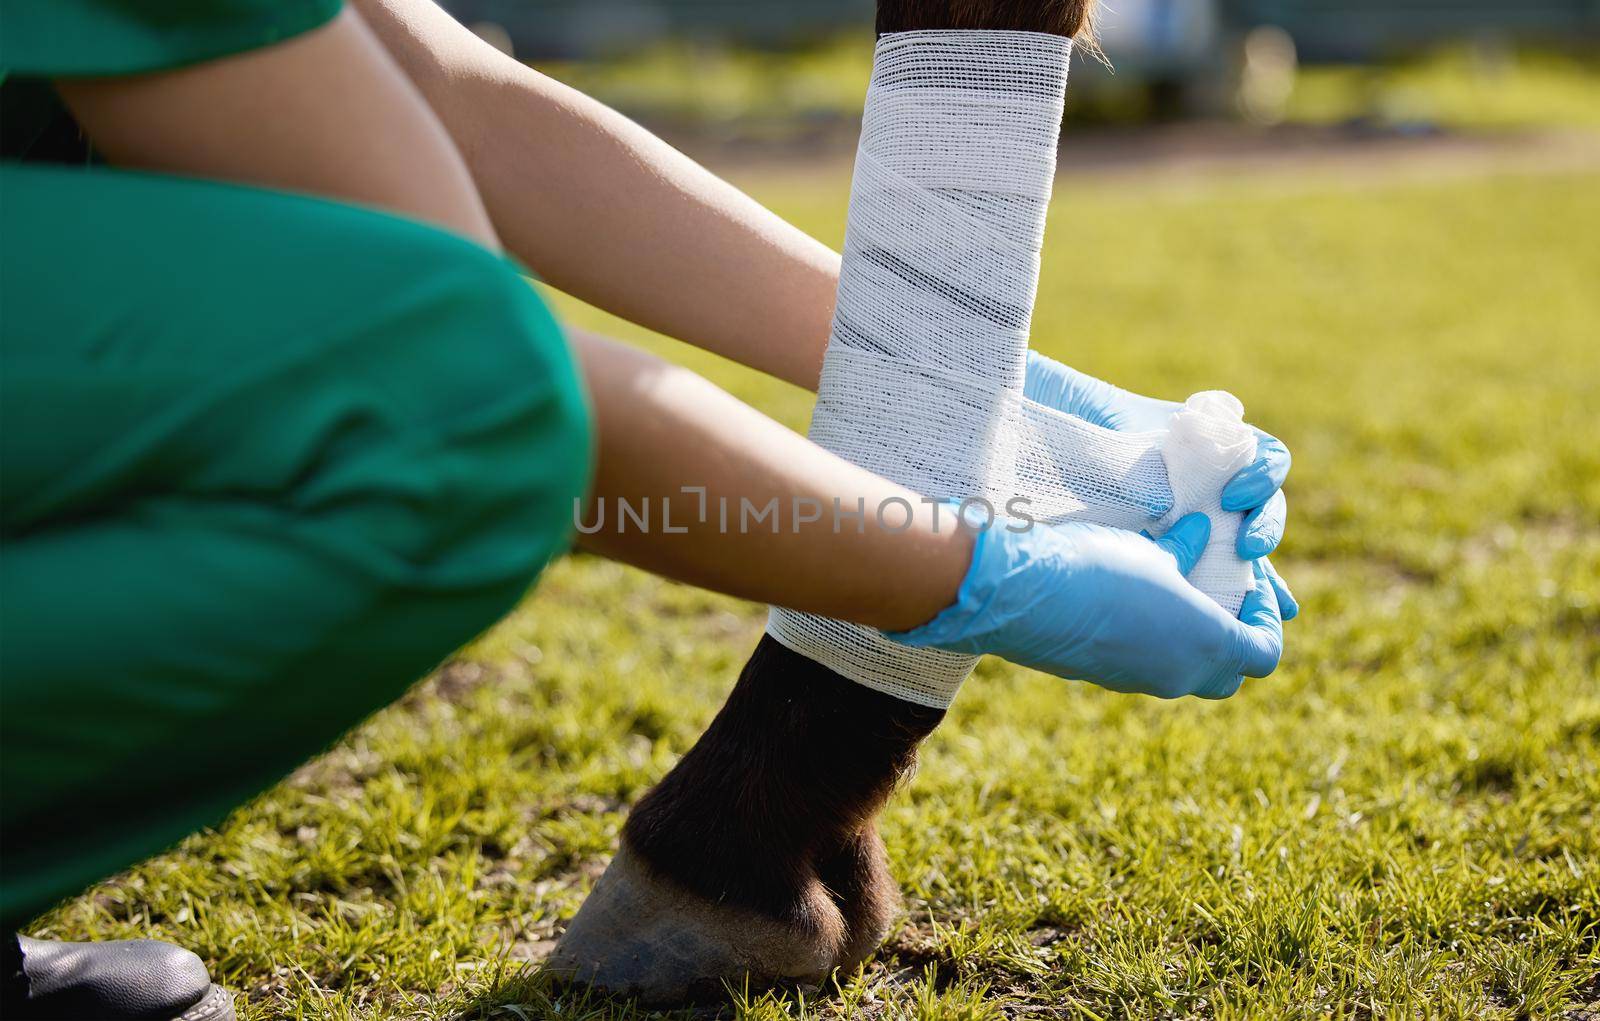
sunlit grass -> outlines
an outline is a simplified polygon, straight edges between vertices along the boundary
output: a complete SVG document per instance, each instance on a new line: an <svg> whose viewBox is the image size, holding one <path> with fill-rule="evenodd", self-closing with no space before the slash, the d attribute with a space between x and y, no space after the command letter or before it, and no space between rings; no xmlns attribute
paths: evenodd
<svg viewBox="0 0 1600 1021"><path fill-rule="evenodd" d="M650 117L708 124L745 119L802 120L809 116L859 116L865 92L872 50L870 33L862 31L789 51L770 52L673 40L617 60L552 62L538 64L541 70L628 113Z"/></svg>
<svg viewBox="0 0 1600 1021"><path fill-rule="evenodd" d="M732 995L727 1013L751 1018L1550 1017L1600 996L1600 443L1594 419L1600 404L1600 176L1577 175L1324 191L1225 186L1201 192L1059 189L1034 330L1039 348L1129 386L1170 396L1225 385L1295 451L1289 536L1278 562L1304 604L1282 670L1224 703L1160 703L1057 681L986 660L928 746L919 777L888 809L884 832L911 909L903 927L863 974L806 997ZM164 935L197 949L247 1001L246 1018L630 1018L629 1005L561 993L524 966L572 914L610 852L628 804L668 769L708 720L760 632L761 609L664 582L590 557L563 559L518 612L424 687L219 828L62 907L42 928L61 937ZM562 302L570 319L616 329L686 361L798 428L805 423L806 395ZM763 199L831 243L842 233L846 180L837 173L802 184L755 186Z"/></svg>
<svg viewBox="0 0 1600 1021"><path fill-rule="evenodd" d="M1504 129L1527 127L1600 127L1600 59L1581 59L1553 53L1478 50L1454 46L1429 56L1389 65L1310 68L1299 73L1286 113L1290 120L1324 124L1362 117L1394 122L1431 123L1449 127Z"/></svg>
<svg viewBox="0 0 1600 1021"><path fill-rule="evenodd" d="M1358 119L1383 123L1426 124L1459 129L1600 126L1600 59L1542 51L1476 48L1457 44L1374 65L1313 65L1300 69L1283 114L1291 122L1326 124ZM791 51L773 52L673 41L615 60L544 63L540 69L633 115L652 121L717 130L729 126L788 125L792 131L818 119L853 119L859 115L871 61L870 33L856 32ZM1121 90L1133 85L1133 79L1095 74L1079 87ZM1068 113L1093 95L1072 95ZM1115 104L1089 102L1097 110L1122 108Z"/></svg>

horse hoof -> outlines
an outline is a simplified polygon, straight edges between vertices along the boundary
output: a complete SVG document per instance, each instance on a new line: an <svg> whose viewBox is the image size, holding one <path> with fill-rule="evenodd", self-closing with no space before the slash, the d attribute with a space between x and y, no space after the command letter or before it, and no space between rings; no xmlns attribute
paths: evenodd
<svg viewBox="0 0 1600 1021"><path fill-rule="evenodd" d="M746 908L712 902L685 889L652 869L623 844L548 958L545 969L561 977L589 984L610 994L636 997L646 1004L681 1003L726 996L726 985L816 984L824 981L840 960L847 941L845 920L820 881L800 893L792 914L798 921L784 922Z"/></svg>

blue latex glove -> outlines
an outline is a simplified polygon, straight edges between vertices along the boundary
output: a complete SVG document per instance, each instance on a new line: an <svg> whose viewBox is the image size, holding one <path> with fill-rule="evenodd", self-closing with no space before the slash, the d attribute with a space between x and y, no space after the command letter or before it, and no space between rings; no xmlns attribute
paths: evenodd
<svg viewBox="0 0 1600 1021"><path fill-rule="evenodd" d="M1262 561L1262 567L1273 587L1285 621L1298 615L1298 604L1288 586L1265 558L1280 545L1286 521L1286 503L1281 490L1292 461L1288 450L1278 438L1257 429L1257 458L1232 477L1221 494L1222 510L1246 513L1236 541L1236 551L1242 559ZM1167 429L1171 414L1181 408L1182 404L1135 394L1078 371L1031 350L1026 365L1025 395L1034 401L1108 429L1132 432ZM1156 510L1158 516L1170 509L1170 503Z"/></svg>
<svg viewBox="0 0 1600 1021"><path fill-rule="evenodd" d="M1185 579L1205 548L1211 526L1203 513L1184 516L1161 539L1153 540L1131 532L1086 523L1034 524L1028 531L1012 532L1004 519L977 534L973 560L954 604L920 628L887 636L905 644L996 656L1059 676L1090 681L1110 689L1172 698L1188 695L1223 699L1238 690L1244 676L1263 677L1275 670L1282 651L1282 624L1275 592L1258 560L1254 585L1235 620Z"/></svg>

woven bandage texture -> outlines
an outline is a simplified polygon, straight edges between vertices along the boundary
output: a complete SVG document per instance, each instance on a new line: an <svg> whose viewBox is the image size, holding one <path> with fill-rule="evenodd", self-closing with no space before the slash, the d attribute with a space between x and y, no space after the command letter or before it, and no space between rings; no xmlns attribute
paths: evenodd
<svg viewBox="0 0 1600 1021"><path fill-rule="evenodd" d="M809 435L818 445L925 496L941 500L984 499L1000 513L1017 497L1035 521L1084 521L1157 533L1190 509L1212 514L1214 538L1192 580L1234 614L1249 583L1251 569L1231 552L1239 515L1225 515L1217 504L1222 483L1254 456L1255 442L1235 399L1219 391L1195 396L1174 419L1176 430L1134 433L1110 431L1023 397L1026 356L1071 49L1068 38L1028 31L938 31L888 33L878 39L855 166L836 309ZM921 705L946 708L976 661L971 655L902 646L867 627L774 607L767 630L778 642L861 684ZM1158 522L1147 511L1171 490L1174 511Z"/></svg>

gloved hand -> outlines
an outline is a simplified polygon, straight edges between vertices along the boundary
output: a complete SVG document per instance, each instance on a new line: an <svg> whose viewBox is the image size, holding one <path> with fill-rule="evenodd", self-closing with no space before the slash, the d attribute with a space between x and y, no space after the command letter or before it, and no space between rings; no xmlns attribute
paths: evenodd
<svg viewBox="0 0 1600 1021"><path fill-rule="evenodd" d="M1298 614L1298 605L1287 585L1266 558L1281 542L1286 520L1286 503L1281 489L1291 465L1291 456L1281 441L1257 428L1257 458L1234 475L1221 494L1221 509L1246 515L1236 540L1236 551L1242 559L1259 561L1277 596L1284 620L1291 620ZM1024 390L1025 396L1041 404L1108 429L1133 432L1167 429L1170 417L1182 404L1135 394L1078 371L1031 350L1028 354ZM1157 509L1158 516L1171 507Z"/></svg>
<svg viewBox="0 0 1600 1021"><path fill-rule="evenodd" d="M887 637L908 645L999 656L1009 661L1067 678L1087 680L1113 690L1173 698L1185 695L1224 699L1238 690L1244 676L1263 677L1275 670L1282 652L1282 624L1276 595L1259 560L1255 566L1255 583L1235 620L1185 579L1205 548L1211 527L1204 513L1185 515L1161 539L1088 523L1024 526L1002 519L977 533L973 559L954 603L923 626Z"/></svg>

